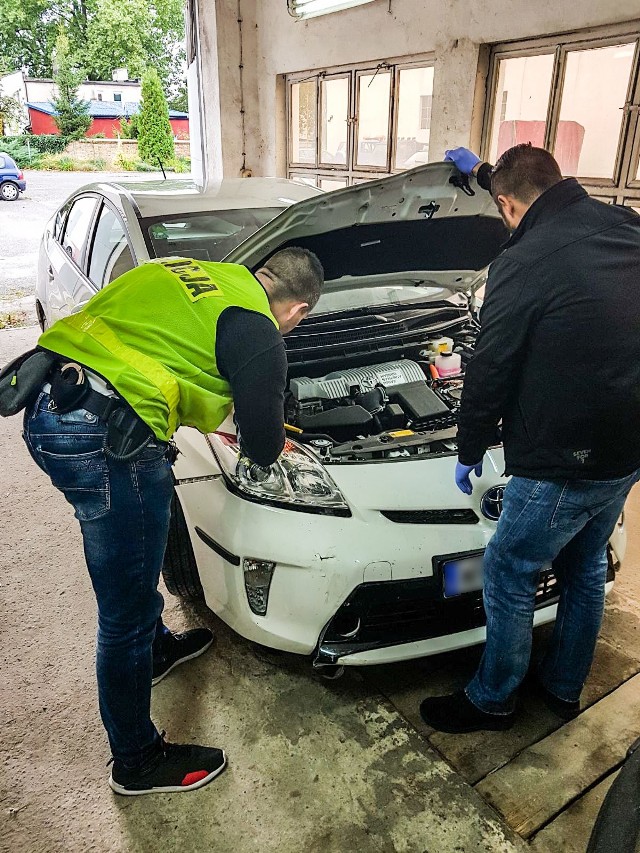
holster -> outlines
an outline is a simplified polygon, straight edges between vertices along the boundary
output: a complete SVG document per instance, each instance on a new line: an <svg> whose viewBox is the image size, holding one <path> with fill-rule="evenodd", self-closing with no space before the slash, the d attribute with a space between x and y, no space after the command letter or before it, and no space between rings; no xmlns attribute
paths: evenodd
<svg viewBox="0 0 640 853"><path fill-rule="evenodd" d="M54 363L60 358L54 354L36 347L24 353L0 370L0 416L7 417L17 414L33 402L44 384L51 374Z"/></svg>
<svg viewBox="0 0 640 853"><path fill-rule="evenodd" d="M131 409L127 406L116 410L109 417L107 423L107 429L106 448L108 453L115 458L123 460L135 457L151 440L155 440L155 435L145 422Z"/></svg>

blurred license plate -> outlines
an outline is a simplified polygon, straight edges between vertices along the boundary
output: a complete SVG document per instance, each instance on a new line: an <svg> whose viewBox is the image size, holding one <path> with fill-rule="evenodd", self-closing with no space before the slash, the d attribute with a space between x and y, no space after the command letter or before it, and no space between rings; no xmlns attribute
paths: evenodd
<svg viewBox="0 0 640 853"><path fill-rule="evenodd" d="M467 593L482 590L483 586L483 554L470 557L447 560L442 563L443 588L444 598L452 598Z"/></svg>

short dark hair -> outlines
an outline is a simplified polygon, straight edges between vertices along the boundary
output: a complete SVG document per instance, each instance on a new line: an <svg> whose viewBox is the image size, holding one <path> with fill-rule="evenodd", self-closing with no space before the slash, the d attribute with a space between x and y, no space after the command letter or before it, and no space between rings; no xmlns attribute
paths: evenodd
<svg viewBox="0 0 640 853"><path fill-rule="evenodd" d="M500 156L491 173L491 193L495 201L499 195L509 195L526 204L530 204L549 188L563 180L559 165L551 154L543 148L534 147L528 142L511 147Z"/></svg>
<svg viewBox="0 0 640 853"><path fill-rule="evenodd" d="M272 255L261 267L267 271L273 283L272 296L276 301L295 300L308 303L311 308L315 307L320 297L324 281L324 270L318 258L313 252L301 247L290 247L281 250Z"/></svg>

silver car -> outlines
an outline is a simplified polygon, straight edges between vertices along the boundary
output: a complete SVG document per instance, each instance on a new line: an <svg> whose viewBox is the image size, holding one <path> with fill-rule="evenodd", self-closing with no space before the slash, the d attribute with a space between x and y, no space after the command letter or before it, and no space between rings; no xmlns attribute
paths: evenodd
<svg viewBox="0 0 640 853"><path fill-rule="evenodd" d="M180 255L198 259L220 261L248 237L290 205L321 192L302 183L275 178L254 178L249 179L226 179L203 194L192 181L180 180L89 184L75 192L60 208L46 226L40 248L36 289L36 311L42 329L77 310L105 285L129 270L154 258Z"/></svg>

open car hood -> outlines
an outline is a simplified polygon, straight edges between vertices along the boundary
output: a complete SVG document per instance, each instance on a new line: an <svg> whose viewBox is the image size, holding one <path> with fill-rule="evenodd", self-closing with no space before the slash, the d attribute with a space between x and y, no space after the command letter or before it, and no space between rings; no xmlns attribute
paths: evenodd
<svg viewBox="0 0 640 853"><path fill-rule="evenodd" d="M478 187L474 178L466 179L450 162L428 164L393 176L320 195L292 205L245 241L224 259L229 262L242 263L254 271L278 250L293 245L306 247L318 255L325 269L325 280L419 271L481 271L496 257L508 235L490 194Z"/></svg>

